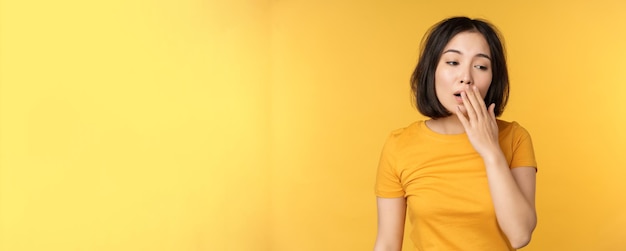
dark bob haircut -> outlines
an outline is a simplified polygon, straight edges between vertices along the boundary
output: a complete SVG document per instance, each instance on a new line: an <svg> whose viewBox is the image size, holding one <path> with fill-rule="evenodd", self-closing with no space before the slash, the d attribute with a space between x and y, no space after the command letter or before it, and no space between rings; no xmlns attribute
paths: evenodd
<svg viewBox="0 0 626 251"><path fill-rule="evenodd" d="M438 100L435 88L435 73L444 48L454 36L462 32L478 32L483 35L489 47L491 56L492 80L484 100L487 105L494 103L495 107L494 112L496 116L500 116L503 112L508 100L509 94L509 80L504 48L501 41L501 36L496 28L486 21L477 19L472 19L465 17L454 17L444 20L432 27L422 41L422 46L418 63L411 77L411 85L412 93L415 99L415 103L420 113L433 119L441 118L453 115Z"/></svg>

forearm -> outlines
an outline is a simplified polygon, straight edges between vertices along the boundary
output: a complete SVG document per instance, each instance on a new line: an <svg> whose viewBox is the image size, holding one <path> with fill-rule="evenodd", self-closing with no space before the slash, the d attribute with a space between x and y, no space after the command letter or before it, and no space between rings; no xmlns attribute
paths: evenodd
<svg viewBox="0 0 626 251"><path fill-rule="evenodd" d="M378 230L375 244L374 251L401 251L404 233L404 227L406 211L406 202L405 198L377 198L378 218Z"/></svg>
<svg viewBox="0 0 626 251"><path fill-rule="evenodd" d="M536 225L537 220L536 213L533 202L529 201L524 195L517 184L505 158L501 151L496 151L491 155L483 158L486 168L489 187L494 206L497 219L499 226L508 238L514 248L519 248L524 246L530 241L530 237Z"/></svg>
<svg viewBox="0 0 626 251"><path fill-rule="evenodd" d="M380 243L376 243L375 248L374 246L374 251L401 251L402 249L402 245L387 245Z"/></svg>

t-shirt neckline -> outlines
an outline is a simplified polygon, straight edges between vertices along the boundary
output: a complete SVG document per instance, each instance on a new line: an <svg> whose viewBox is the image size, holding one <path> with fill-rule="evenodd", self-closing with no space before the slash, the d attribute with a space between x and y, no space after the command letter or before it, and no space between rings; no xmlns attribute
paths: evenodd
<svg viewBox="0 0 626 251"><path fill-rule="evenodd" d="M429 136L439 139L446 140L462 140L467 139L467 135L465 132L458 134L442 134L434 131L429 127L428 126L427 127L426 120L422 120L419 124L419 130L422 131Z"/></svg>

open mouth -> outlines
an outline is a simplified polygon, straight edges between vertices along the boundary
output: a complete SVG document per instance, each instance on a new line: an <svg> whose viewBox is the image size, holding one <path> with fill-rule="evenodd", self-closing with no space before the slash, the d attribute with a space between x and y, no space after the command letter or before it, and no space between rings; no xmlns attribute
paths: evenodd
<svg viewBox="0 0 626 251"><path fill-rule="evenodd" d="M463 103L463 99L462 98L461 93L454 93L455 99L459 104L462 104Z"/></svg>

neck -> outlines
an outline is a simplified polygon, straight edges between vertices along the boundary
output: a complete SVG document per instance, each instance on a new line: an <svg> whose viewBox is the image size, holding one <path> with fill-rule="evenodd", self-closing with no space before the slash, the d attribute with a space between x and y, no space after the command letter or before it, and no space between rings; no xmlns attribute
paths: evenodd
<svg viewBox="0 0 626 251"><path fill-rule="evenodd" d="M426 125L433 131L440 134L461 134L466 132L462 124L458 118L455 114L454 114L447 117L435 119L431 119L426 121Z"/></svg>

